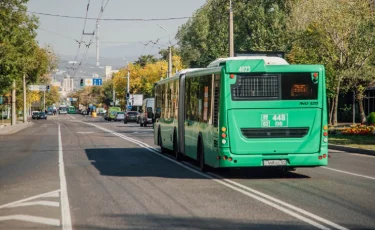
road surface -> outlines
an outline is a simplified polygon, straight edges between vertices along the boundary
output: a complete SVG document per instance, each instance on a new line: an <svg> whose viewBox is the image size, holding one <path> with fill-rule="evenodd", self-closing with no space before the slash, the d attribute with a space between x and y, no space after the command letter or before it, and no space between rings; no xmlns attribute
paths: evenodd
<svg viewBox="0 0 375 230"><path fill-rule="evenodd" d="M173 157L167 154L160 154L160 149L153 144L153 129L149 127L142 127L134 123L108 122L100 118L91 118L78 115L60 115L44 121L35 121L36 125L14 134L0 137L0 229L78 229L82 230L149 229L202 229L206 230L231 229L375 229L375 157L338 151L330 152L331 157L328 167L299 169L295 172L283 173L272 171L247 169L235 170L219 170L206 174L200 173L193 161L176 162Z"/></svg>

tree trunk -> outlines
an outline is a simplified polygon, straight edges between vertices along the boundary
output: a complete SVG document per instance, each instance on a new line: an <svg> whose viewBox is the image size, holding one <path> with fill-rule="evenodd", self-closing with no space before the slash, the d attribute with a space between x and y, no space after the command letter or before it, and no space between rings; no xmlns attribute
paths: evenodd
<svg viewBox="0 0 375 230"><path fill-rule="evenodd" d="M334 110L335 102L334 98L329 98L329 124L332 125L333 125L333 114Z"/></svg>
<svg viewBox="0 0 375 230"><path fill-rule="evenodd" d="M366 122L366 118L364 110L363 101L363 96L364 98L363 93L365 93L359 90L358 91L356 95L356 99L358 103L360 116L361 124L365 124Z"/></svg>
<svg viewBox="0 0 375 230"><path fill-rule="evenodd" d="M339 95L337 94L334 99L334 103L333 114L333 120L332 122L335 127L337 124L338 107L338 105Z"/></svg>
<svg viewBox="0 0 375 230"><path fill-rule="evenodd" d="M361 124L365 124L366 122L366 117L364 111L363 103L363 99L359 99L361 100L356 100L358 101L359 109L360 114Z"/></svg>

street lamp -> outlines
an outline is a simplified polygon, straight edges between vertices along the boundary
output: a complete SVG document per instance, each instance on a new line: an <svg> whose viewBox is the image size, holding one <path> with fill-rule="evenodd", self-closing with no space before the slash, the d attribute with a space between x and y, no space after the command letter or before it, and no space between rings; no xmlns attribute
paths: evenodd
<svg viewBox="0 0 375 230"><path fill-rule="evenodd" d="M171 38L170 34L168 30L159 25L158 25L159 27L167 32L169 36L169 54L168 69L168 78L170 78L172 73L172 51Z"/></svg>

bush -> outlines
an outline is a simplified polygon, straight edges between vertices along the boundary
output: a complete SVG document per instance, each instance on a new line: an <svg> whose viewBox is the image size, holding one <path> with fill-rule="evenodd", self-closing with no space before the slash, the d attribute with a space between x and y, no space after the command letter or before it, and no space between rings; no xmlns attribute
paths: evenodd
<svg viewBox="0 0 375 230"><path fill-rule="evenodd" d="M368 117L367 119L368 125L375 125L375 112L371 112Z"/></svg>

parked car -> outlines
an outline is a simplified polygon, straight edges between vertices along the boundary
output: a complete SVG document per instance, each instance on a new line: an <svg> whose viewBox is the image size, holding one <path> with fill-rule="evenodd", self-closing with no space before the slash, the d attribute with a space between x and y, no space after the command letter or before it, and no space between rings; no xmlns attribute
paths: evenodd
<svg viewBox="0 0 375 230"><path fill-rule="evenodd" d="M147 98L145 99L144 99L141 111L140 118L140 124L141 128L142 126L146 127L148 123L149 124L153 124L154 110L154 98Z"/></svg>
<svg viewBox="0 0 375 230"><path fill-rule="evenodd" d="M124 113L125 112L117 112L114 120L117 121L124 121L125 116Z"/></svg>
<svg viewBox="0 0 375 230"><path fill-rule="evenodd" d="M41 112L37 111L33 111L32 114L32 119L38 119L39 113Z"/></svg>
<svg viewBox="0 0 375 230"><path fill-rule="evenodd" d="M126 112L126 113L124 121L124 124L127 124L127 122L135 122L139 123L138 122L139 113L136 111L130 111Z"/></svg>
<svg viewBox="0 0 375 230"><path fill-rule="evenodd" d="M53 115L53 111L52 110L48 110L47 115Z"/></svg>
<svg viewBox="0 0 375 230"><path fill-rule="evenodd" d="M38 119L42 119L47 120L47 116L45 112L40 112L37 119L40 120Z"/></svg>
<svg viewBox="0 0 375 230"><path fill-rule="evenodd" d="M108 121L115 120L115 119L117 112L121 112L121 108L119 107L109 107L107 112L108 116Z"/></svg>

